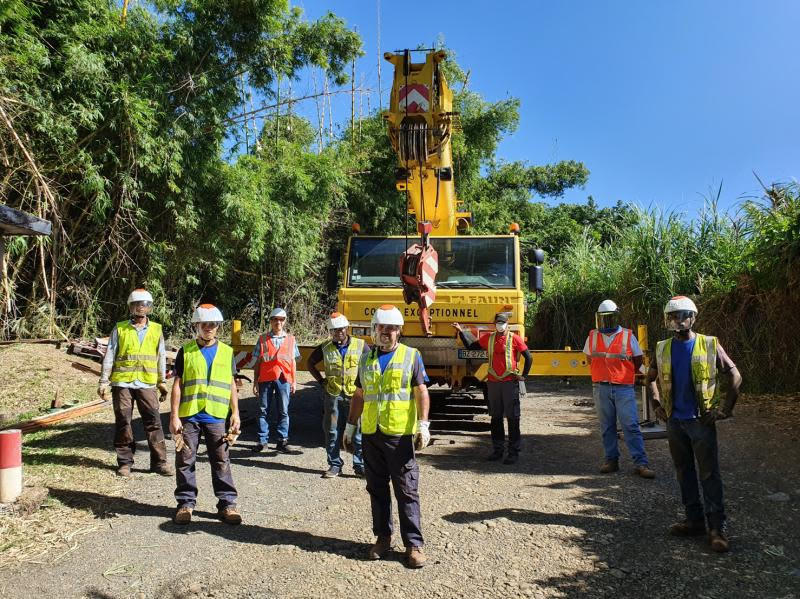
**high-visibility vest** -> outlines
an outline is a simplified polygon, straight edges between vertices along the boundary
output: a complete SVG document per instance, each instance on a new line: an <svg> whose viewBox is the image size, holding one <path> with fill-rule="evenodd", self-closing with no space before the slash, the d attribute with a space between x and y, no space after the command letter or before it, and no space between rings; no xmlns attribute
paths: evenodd
<svg viewBox="0 0 800 599"><path fill-rule="evenodd" d="M589 333L589 344L591 360L591 377L593 382L603 382L628 385L633 385L635 381L635 367L633 361L633 353L630 340L633 332L629 329L621 328L612 339L610 345L606 347L603 334L595 328Z"/></svg>
<svg viewBox="0 0 800 599"><path fill-rule="evenodd" d="M322 348L326 378L326 390L330 396L338 396L343 392L346 397L352 397L356 388L355 384L361 355L364 347L364 340L352 337L343 358L339 348L333 341L329 341Z"/></svg>
<svg viewBox="0 0 800 599"><path fill-rule="evenodd" d="M416 402L413 396L411 380L414 364L419 351L403 344L398 344L396 349L385 369L381 374L377 348L362 356L359 367L359 377L364 393L364 405L361 419L362 433L367 434L375 433L378 427L385 435L404 435L415 434L417 430L417 415Z"/></svg>
<svg viewBox="0 0 800 599"><path fill-rule="evenodd" d="M691 375L700 415L718 406L720 402L720 395L718 383L717 356L718 341L716 337L696 334L695 342L691 357ZM661 391L661 403L668 416L672 415L673 402L672 389L671 354L672 338L658 342L656 352L658 375Z"/></svg>
<svg viewBox="0 0 800 599"><path fill-rule="evenodd" d="M123 321L116 324L118 343L110 379L110 383L131 383L137 380L148 385L155 386L158 381L158 348L162 333L162 325L148 320L148 328L140 345L137 329L128 321Z"/></svg>
<svg viewBox="0 0 800 599"><path fill-rule="evenodd" d="M295 357L295 340L293 335L286 335L279 349L275 347L271 336L261 334L259 341L261 352L259 359L258 382L278 381L282 374L288 383L294 383L296 370Z"/></svg>
<svg viewBox="0 0 800 599"><path fill-rule="evenodd" d="M233 378L232 368L233 350L229 345L217 341L218 346L209 375L207 362L196 342L192 341L183 346L183 357L184 365L181 383L182 390L178 413L181 418L190 417L203 410L210 415L222 419L227 417L230 407L230 401Z"/></svg>
<svg viewBox="0 0 800 599"><path fill-rule="evenodd" d="M488 345L488 373L500 381L501 381L510 375L515 373L516 363L513 354L513 335L515 334L508 330L505 334L505 342L504 357L505 369L502 374L496 373L494 369L494 353L495 341L497 333L495 332L491 333Z"/></svg>

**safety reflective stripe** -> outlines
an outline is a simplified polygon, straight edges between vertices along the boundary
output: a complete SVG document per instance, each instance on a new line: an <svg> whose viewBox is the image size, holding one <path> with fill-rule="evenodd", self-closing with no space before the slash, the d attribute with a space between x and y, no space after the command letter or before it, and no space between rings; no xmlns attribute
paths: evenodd
<svg viewBox="0 0 800 599"><path fill-rule="evenodd" d="M505 337L505 350L504 354L505 362L505 371L501 374L496 373L493 366L494 348L497 333L491 333L488 346L488 372L494 377L498 379L502 379L515 372L511 366L513 359L512 351L513 341L512 337L514 333L507 331Z"/></svg>
<svg viewBox="0 0 800 599"><path fill-rule="evenodd" d="M213 387L217 387L226 390L231 390L231 384L214 381L209 381L206 379L194 379L190 380L184 380L184 387L188 387L196 385L205 385Z"/></svg>
<svg viewBox="0 0 800 599"><path fill-rule="evenodd" d="M158 367L134 366L123 366L114 368L114 372L141 372L157 374L158 372Z"/></svg>
<svg viewBox="0 0 800 599"><path fill-rule="evenodd" d="M156 361L158 356L153 354L120 354L116 357L121 361L130 360L149 360Z"/></svg>

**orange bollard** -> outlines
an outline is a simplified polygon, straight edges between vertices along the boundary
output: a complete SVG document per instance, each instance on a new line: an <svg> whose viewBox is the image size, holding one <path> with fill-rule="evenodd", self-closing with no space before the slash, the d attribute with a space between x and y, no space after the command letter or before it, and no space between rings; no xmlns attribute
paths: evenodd
<svg viewBox="0 0 800 599"><path fill-rule="evenodd" d="M20 429L0 430L0 503L14 503L22 492L22 471L21 444L22 434Z"/></svg>

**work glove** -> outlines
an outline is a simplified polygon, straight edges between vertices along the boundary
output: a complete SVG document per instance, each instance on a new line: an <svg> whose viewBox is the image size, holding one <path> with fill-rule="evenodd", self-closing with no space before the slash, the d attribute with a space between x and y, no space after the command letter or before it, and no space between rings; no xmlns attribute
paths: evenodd
<svg viewBox="0 0 800 599"><path fill-rule="evenodd" d="M106 401L111 398L110 385L107 383L100 383L97 391L98 395L102 400Z"/></svg>
<svg viewBox="0 0 800 599"><path fill-rule="evenodd" d="M356 424L347 423L345 429L342 441L343 448L349 453L353 454L355 450L353 439L357 428Z"/></svg>
<svg viewBox="0 0 800 599"><path fill-rule="evenodd" d="M161 402L165 401L169 391L168 390L167 384L164 382L160 382L157 386L160 396L159 401Z"/></svg>
<svg viewBox="0 0 800 599"><path fill-rule="evenodd" d="M418 431L415 437L414 444L415 450L420 451L429 445L430 441L429 421L422 420L418 422Z"/></svg>
<svg viewBox="0 0 800 599"><path fill-rule="evenodd" d="M730 417L730 414L720 408L712 408L701 416L700 419L703 424L710 426L718 421L724 420Z"/></svg>

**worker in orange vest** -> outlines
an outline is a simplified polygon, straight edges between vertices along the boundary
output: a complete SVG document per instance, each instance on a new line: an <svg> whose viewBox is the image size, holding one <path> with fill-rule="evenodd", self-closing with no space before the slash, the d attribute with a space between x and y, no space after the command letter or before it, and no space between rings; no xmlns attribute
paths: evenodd
<svg viewBox="0 0 800 599"><path fill-rule="evenodd" d="M488 349L489 370L487 385L487 391L491 424L491 436L493 449L487 458L491 462L502 459L504 454L505 434L503 418L508 419L508 450L504 464L513 464L517 462L521 446L520 419L521 415L520 396L520 381L525 381L525 375L530 369L532 362L532 356L524 340L517 334L508 330L509 312L501 311L496 314L494 319L495 331L490 333L482 333L476 341L458 322L451 325L456 328L464 346L469 349ZM518 372L519 356L525 358L522 370Z"/></svg>
<svg viewBox="0 0 800 599"><path fill-rule="evenodd" d="M600 468L600 473L611 473L619 470L619 451L617 439L617 420L619 419L627 447L635 465L635 473L648 480L655 477L654 471L650 469L639 424L637 404L634 389L635 375L640 369L643 363L642 351L633 332L620 326L620 312L614 301L607 299L600 304L596 313L596 328L590 331L583 350L590 364L595 406L600 424L605 456L604 462Z"/></svg>
<svg viewBox="0 0 800 599"><path fill-rule="evenodd" d="M289 417L288 413L290 397L296 390L296 360L301 357L294 336L286 332L285 328L287 315L283 308L274 308L270 315L270 331L260 336L253 349L252 355L255 360L253 393L259 397L260 409L258 428L258 442L253 451L258 453L264 451L270 438L270 424L275 431L276 451L284 453L298 453L288 444L289 428ZM273 404L278 417L273 421L271 417Z"/></svg>

